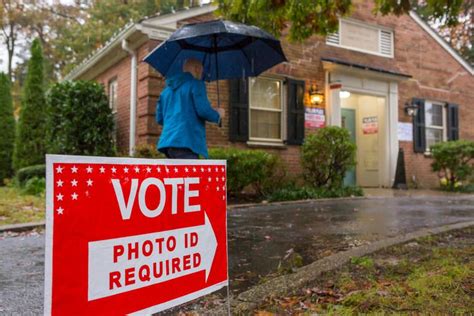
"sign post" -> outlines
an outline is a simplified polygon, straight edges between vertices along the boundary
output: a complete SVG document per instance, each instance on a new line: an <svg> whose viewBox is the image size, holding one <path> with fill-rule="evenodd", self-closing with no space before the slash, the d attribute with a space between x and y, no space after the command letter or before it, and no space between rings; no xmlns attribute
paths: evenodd
<svg viewBox="0 0 474 316"><path fill-rule="evenodd" d="M227 258L226 195L226 161L206 160L161 160L47 155L47 208L45 276L45 314L61 315L126 314L149 314L165 310L207 294L228 285Z"/></svg>

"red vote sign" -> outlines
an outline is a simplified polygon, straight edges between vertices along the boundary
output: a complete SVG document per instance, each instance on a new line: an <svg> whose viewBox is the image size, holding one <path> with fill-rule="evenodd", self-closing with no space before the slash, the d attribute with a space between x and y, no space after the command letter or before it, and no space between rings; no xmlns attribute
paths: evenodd
<svg viewBox="0 0 474 316"><path fill-rule="evenodd" d="M45 284L45 315L95 315L150 314L164 310L212 292L228 285L227 257L226 194L226 161L206 160L161 160L47 155L47 197Z"/></svg>

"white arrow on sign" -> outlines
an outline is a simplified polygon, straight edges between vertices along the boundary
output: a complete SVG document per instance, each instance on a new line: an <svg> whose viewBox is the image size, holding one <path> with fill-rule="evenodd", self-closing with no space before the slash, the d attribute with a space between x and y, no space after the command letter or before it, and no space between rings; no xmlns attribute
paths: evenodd
<svg viewBox="0 0 474 316"><path fill-rule="evenodd" d="M141 235L120 238L89 242L88 263L88 297L89 301L133 290L160 283L200 271L205 270L205 277L206 283L209 276L217 247L217 242L214 231L205 211L205 221L203 225ZM197 242L194 246L190 246L190 237L194 232L197 237ZM119 247L124 251L116 251ZM166 247L168 241L170 248ZM187 248L185 241L187 237Z"/></svg>

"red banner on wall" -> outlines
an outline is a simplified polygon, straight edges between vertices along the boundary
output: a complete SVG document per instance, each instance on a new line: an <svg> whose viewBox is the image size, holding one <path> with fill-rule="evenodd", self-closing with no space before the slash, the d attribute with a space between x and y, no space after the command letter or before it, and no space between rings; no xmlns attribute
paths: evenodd
<svg viewBox="0 0 474 316"><path fill-rule="evenodd" d="M45 282L45 314L62 315L109 315L159 312L217 290L228 284L227 260L226 205L226 161L200 160L161 160L47 155L47 208Z"/></svg>

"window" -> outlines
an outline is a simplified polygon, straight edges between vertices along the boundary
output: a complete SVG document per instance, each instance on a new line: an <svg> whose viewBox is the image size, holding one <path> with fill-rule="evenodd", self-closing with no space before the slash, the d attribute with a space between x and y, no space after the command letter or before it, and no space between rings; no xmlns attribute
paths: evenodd
<svg viewBox="0 0 474 316"><path fill-rule="evenodd" d="M426 153L430 151L430 146L443 141L459 140L459 107L457 104L446 102L434 102L419 98L413 98L411 102L418 107L417 113L413 118L413 137L414 153Z"/></svg>
<svg viewBox="0 0 474 316"><path fill-rule="evenodd" d="M430 151L429 150L430 146L435 144L446 140L446 120L445 109L444 105L435 103L429 101L425 101L425 120L426 150Z"/></svg>
<svg viewBox="0 0 474 316"><path fill-rule="evenodd" d="M113 134L113 138L114 142L117 142L117 116L118 94L118 85L117 78L115 78L110 80L108 84L109 106L111 109L113 115L114 127Z"/></svg>
<svg viewBox="0 0 474 316"><path fill-rule="evenodd" d="M305 113L304 104L305 81L291 78L259 77L247 79L235 79L229 80L229 140L233 142L246 142L250 145L265 145L281 147L285 144L292 145L299 145L303 143L305 134L304 117Z"/></svg>
<svg viewBox="0 0 474 316"><path fill-rule="evenodd" d="M249 138L252 140L275 141L282 141L282 127L283 109L282 80L269 78L262 78L251 78L249 84L249 119L250 123Z"/></svg>
<svg viewBox="0 0 474 316"><path fill-rule="evenodd" d="M337 32L327 36L326 41L327 45L337 46L353 50L377 55L387 57L393 57L393 31L388 29L363 23L358 21L342 19L339 22L339 28Z"/></svg>
<svg viewBox="0 0 474 316"><path fill-rule="evenodd" d="M109 105L111 109L113 114L115 115L117 111L117 103L118 99L117 92L118 88L117 79L115 78L111 80L110 80L108 85Z"/></svg>

